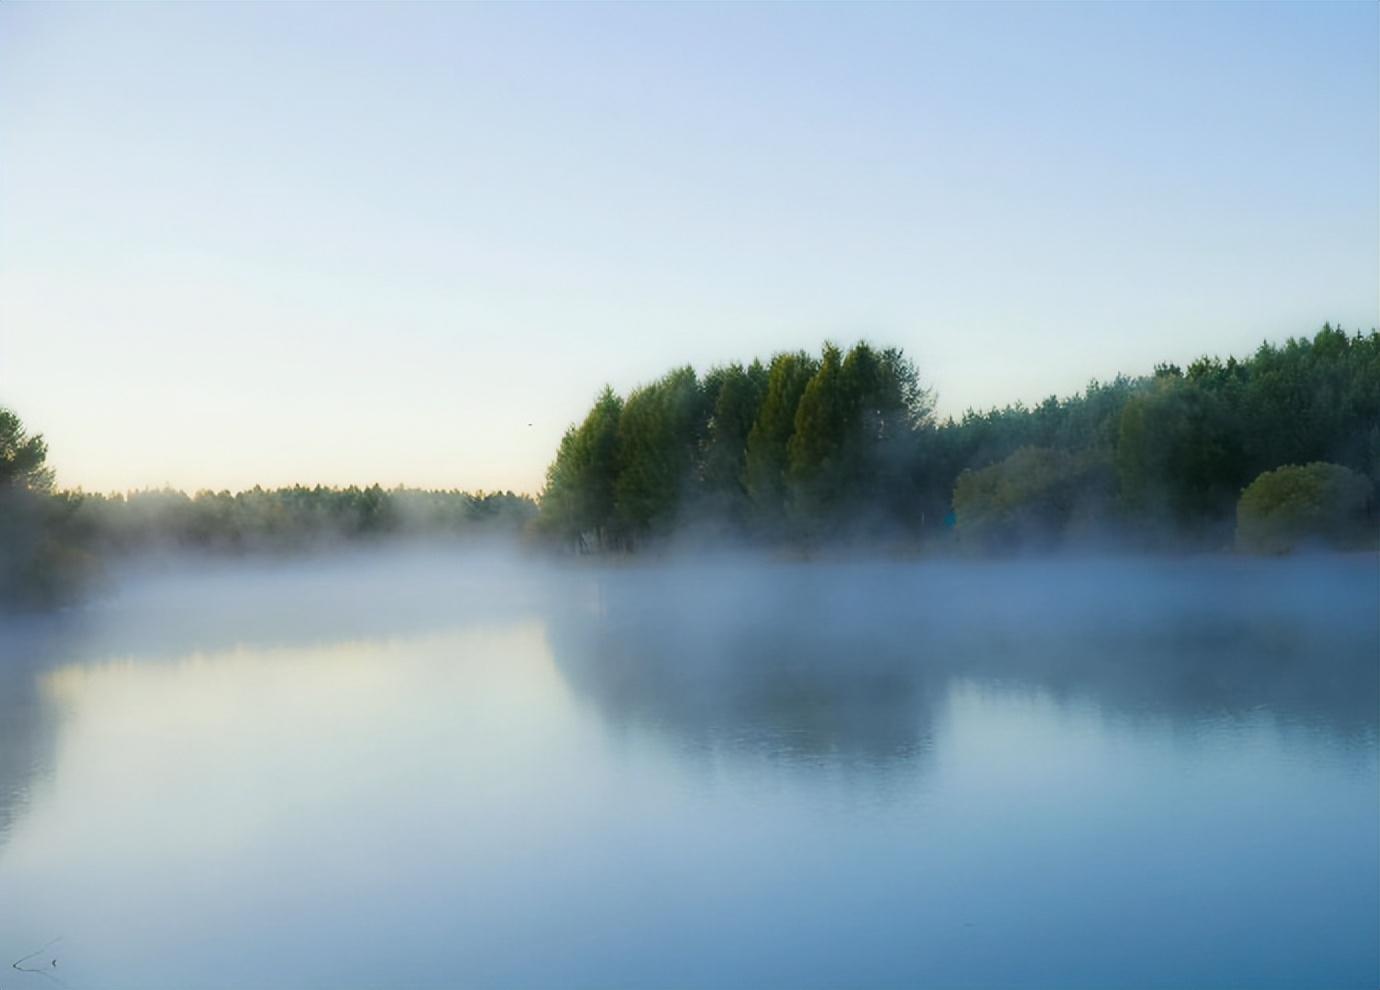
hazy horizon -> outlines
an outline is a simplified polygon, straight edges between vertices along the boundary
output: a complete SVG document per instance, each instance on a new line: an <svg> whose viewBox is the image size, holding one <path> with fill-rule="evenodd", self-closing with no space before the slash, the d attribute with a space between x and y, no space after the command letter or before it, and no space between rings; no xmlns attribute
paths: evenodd
<svg viewBox="0 0 1380 990"><path fill-rule="evenodd" d="M109 491L161 486L239 489L301 482L537 491L561 435L606 382L622 393L678 364L709 365L862 338L906 348L946 414L1077 391L1088 381L1211 353L1242 355L1331 321L1353 331L1380 324L1380 105L1375 5L1262 6L555 7L487 6L0 6L0 400L47 437L59 484Z"/></svg>

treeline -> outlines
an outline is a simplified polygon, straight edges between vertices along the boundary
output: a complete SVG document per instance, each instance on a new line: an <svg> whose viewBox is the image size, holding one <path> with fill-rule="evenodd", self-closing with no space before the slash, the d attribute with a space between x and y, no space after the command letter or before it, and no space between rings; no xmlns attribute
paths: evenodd
<svg viewBox="0 0 1380 990"><path fill-rule="evenodd" d="M583 552L627 551L672 541L813 548L829 543L1013 552L1087 546L1225 548L1282 553L1301 546L1374 547L1379 529L1375 491L1380 475L1380 333L1350 334L1326 325L1314 337L1263 345L1247 359L1202 357L1185 368L1160 364L1150 375L1091 383L1081 394L939 420L915 366L899 350L825 345L818 356L800 351L698 373L684 366L622 398L606 387L582 422L566 431L538 501L516 494L320 486L225 492L149 491L110 496L55 489L42 437L27 435L17 415L0 407L0 603L59 601L111 557L145 551L271 552L402 537L525 535Z"/></svg>
<svg viewBox="0 0 1380 990"><path fill-rule="evenodd" d="M191 495L171 488L110 495L65 492L58 495L65 527L86 545L107 553L154 550L259 551L298 550L393 537L450 535L461 536L522 532L538 513L533 499L509 492L495 493L351 486L346 488L301 485L274 489L255 488L237 493L204 491Z"/></svg>
<svg viewBox="0 0 1380 990"><path fill-rule="evenodd" d="M179 552L242 553L300 552L393 539L458 539L523 534L532 524L538 509L533 498L508 492L476 493L399 488L302 486L229 492L202 491L191 495L170 488L108 495L56 489L46 462L47 449L42 437L29 435L14 412L0 408L0 607L51 605L72 597L109 561L134 554Z"/></svg>
<svg viewBox="0 0 1380 990"><path fill-rule="evenodd" d="M1312 337L1263 345L1247 359L1203 357L1186 366L1160 364L1151 375L1091 383L1081 394L938 420L914 365L899 352L858 344L846 352L827 344L818 357L799 351L713 369L702 377L684 366L622 398L606 387L584 420L567 431L547 475L538 525L551 537L581 551L629 549L678 537L812 546L832 540L943 543L974 550L1028 550L1080 545L1225 547L1240 535L1246 549L1286 550L1316 537L1332 545L1366 545L1375 535L1374 483L1380 476L1380 335L1343 332L1328 325ZM1264 491L1240 504L1244 490L1260 477Z"/></svg>

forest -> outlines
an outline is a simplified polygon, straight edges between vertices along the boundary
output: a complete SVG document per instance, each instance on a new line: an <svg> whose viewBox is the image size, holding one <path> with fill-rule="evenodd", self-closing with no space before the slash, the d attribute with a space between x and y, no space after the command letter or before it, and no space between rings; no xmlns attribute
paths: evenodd
<svg viewBox="0 0 1380 990"><path fill-rule="evenodd" d="M1147 375L1092 382L1078 395L936 419L933 394L901 351L858 343L847 351L827 343L818 356L798 351L712 369L702 376L683 366L623 397L605 387L584 419L567 431L548 471L537 526L551 538L578 551L625 551L678 539L695 543L726 541L813 548L841 543L1001 554L1071 548L1288 550L1315 544L1345 547L1374 545L1374 483L1380 476L1380 334L1347 333L1327 324L1313 336L1263 344L1248 359L1201 357L1185 367L1162 363Z"/></svg>
<svg viewBox="0 0 1380 990"><path fill-rule="evenodd" d="M105 495L56 488L43 437L27 433L17 414L0 407L0 602L23 605L62 602L110 560L147 552L283 552L402 538L516 536L570 553L623 553L669 547L752 546L807 553L832 547L927 553L1003 554L1068 550L1224 550L1279 554L1312 547L1374 548L1378 530L1375 488L1380 475L1380 335L1324 327L1314 335L1262 346L1247 359L1202 357L1185 367L1163 363L1147 375L1091 382L1080 394L937 419L933 392L900 349L825 344L818 356L800 350L698 373L687 365L621 396L607 386L561 440L538 500L518 494L322 486L188 494L168 489Z"/></svg>

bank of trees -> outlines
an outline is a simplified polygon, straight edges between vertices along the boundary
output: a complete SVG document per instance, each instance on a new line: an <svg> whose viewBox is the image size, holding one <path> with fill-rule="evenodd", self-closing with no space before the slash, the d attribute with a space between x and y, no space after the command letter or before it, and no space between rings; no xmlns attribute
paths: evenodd
<svg viewBox="0 0 1380 990"><path fill-rule="evenodd" d="M818 357L801 351L712 370L700 378L688 366L633 391L625 401L606 388L585 419L568 431L547 474L540 529L566 545L583 549L628 549L680 536L810 545L832 540L949 541L976 550L1059 547L1074 544L1216 547L1232 545L1241 492L1259 475L1286 465L1336 464L1368 486L1380 478L1380 336L1324 327L1312 337L1263 345L1247 359L1202 357L1186 367L1162 364L1149 375L1092 383L1080 394L938 420L914 366L900 352L859 344L846 351L827 343ZM1359 517L1365 526L1375 522L1374 498L1367 493Z"/></svg>
<svg viewBox="0 0 1380 990"><path fill-rule="evenodd" d="M683 532L713 539L823 539L825 526L853 531L889 525L915 511L901 483L914 433L930 421L932 405L911 363L899 352L859 344L846 353L828 344L818 358L801 352L777 354L769 363L717 367L702 377L686 366L621 398L606 388L583 421L569 429L547 474L540 528L558 540L583 549L630 549Z"/></svg>

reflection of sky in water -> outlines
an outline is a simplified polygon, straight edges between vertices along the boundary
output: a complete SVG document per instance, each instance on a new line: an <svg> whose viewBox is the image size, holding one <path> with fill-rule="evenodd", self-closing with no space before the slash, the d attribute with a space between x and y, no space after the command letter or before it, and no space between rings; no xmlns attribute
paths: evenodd
<svg viewBox="0 0 1380 990"><path fill-rule="evenodd" d="M415 560L374 570L291 570L148 586L79 615L7 629L0 724L0 952L14 959L60 935L57 973L68 986L232 986L706 984L1267 985L1370 986L1380 974L1378 863L1374 561L1288 566L1049 565L1061 586L1034 591L1022 565L982 571L873 567L539 572L503 564L468 571Z"/></svg>

